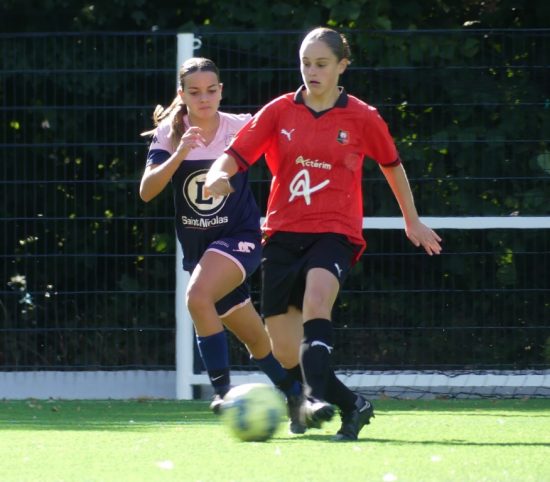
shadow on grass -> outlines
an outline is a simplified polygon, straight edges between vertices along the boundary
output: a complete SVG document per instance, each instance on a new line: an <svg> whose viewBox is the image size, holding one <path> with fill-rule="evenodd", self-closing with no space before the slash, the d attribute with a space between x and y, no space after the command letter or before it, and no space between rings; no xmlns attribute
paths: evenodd
<svg viewBox="0 0 550 482"><path fill-rule="evenodd" d="M417 412L448 412L453 413L468 412L468 415L475 414L478 410L482 415L492 411L499 412L550 412L550 398L523 398L521 399L446 399L422 400L373 400L376 413Z"/></svg>
<svg viewBox="0 0 550 482"><path fill-rule="evenodd" d="M94 401L78 400L67 401L53 400L39 400L7 401L0 401L0 431L15 430L73 430L110 431L114 429L124 431L145 431L162 426L194 426L219 424L220 420L208 410L208 401L138 400L121 401L117 400ZM520 400L439 400L421 401L399 400L374 400L375 410L378 415L394 415L405 414L409 416L425 416L426 412L452 414L468 416L489 416L508 417L522 416L550 418L550 399L522 399ZM473 444L468 441L440 442L369 439L364 442L411 444L417 443L428 444ZM311 434L307 434L303 436L309 440L330 440L330 436ZM502 444L489 443L479 445L514 445L503 442Z"/></svg>
<svg viewBox="0 0 550 482"><path fill-rule="evenodd" d="M369 438L365 440L365 442L397 445L425 445L454 446L472 446L489 447L493 446L498 447L550 447L550 443L538 442L476 442L469 440L452 439L446 440L420 440L398 439Z"/></svg>
<svg viewBox="0 0 550 482"><path fill-rule="evenodd" d="M336 442L332 440L333 435L319 434L305 434L299 438L306 440L310 440L316 442L328 442L340 445L343 444L363 444L374 445L382 444L385 446L448 446L460 446L499 447L543 447L550 448L550 443L540 442L477 442L469 440L457 439L425 440L403 439L377 438L370 437L364 438L360 437L357 441L343 442ZM291 437L280 437L277 439L289 440L294 439Z"/></svg>

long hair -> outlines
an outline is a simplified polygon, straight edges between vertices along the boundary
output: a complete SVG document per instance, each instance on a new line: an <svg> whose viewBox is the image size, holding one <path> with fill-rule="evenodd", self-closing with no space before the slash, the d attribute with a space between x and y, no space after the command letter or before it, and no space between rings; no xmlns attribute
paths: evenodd
<svg viewBox="0 0 550 482"><path fill-rule="evenodd" d="M157 105L152 116L154 128L147 131L142 132L140 136L150 136L154 134L159 123L167 118L171 118L171 128L168 137L176 147L187 128L184 122L184 117L187 113L187 107L178 94L169 106L165 108L161 105ZM179 79L180 88L183 89L185 84L185 78L189 75L198 71L215 73L219 81L220 77L219 70L213 61L209 59L200 57L194 57L185 61L180 68L178 75Z"/></svg>

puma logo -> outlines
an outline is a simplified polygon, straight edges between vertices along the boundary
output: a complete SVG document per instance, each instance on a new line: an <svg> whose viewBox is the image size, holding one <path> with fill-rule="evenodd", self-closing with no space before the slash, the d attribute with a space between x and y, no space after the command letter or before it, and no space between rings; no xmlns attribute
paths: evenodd
<svg viewBox="0 0 550 482"><path fill-rule="evenodd" d="M292 133L293 133L295 129L290 129L292 130L288 131L285 129L281 129L281 134L285 135L288 139L288 141L291 141Z"/></svg>
<svg viewBox="0 0 550 482"><path fill-rule="evenodd" d="M334 348L325 343L319 340L314 340L310 345L311 347L318 346L325 348L330 354Z"/></svg>

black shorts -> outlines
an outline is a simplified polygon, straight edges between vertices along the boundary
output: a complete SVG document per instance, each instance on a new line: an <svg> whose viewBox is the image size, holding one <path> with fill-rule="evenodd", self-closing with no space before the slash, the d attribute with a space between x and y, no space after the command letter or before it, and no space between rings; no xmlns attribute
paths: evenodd
<svg viewBox="0 0 550 482"><path fill-rule="evenodd" d="M261 268L262 285L261 306L263 318L285 313L290 305L302 310L306 276L309 270L313 268L323 268L333 273L342 285L353 263L354 257L361 247L353 244L343 235L334 233L317 233L313 234L305 233L277 232L266 240L263 250Z"/></svg>

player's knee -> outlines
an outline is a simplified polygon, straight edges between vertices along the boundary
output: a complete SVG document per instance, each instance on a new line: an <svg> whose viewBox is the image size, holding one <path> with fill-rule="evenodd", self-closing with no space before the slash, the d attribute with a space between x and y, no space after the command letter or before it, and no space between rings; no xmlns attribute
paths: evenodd
<svg viewBox="0 0 550 482"><path fill-rule="evenodd" d="M239 339L243 343L251 350L257 349L262 350L267 347L270 347L270 340L267 333L261 324L256 325L255 323L249 322L249 323L236 326L231 326L230 329Z"/></svg>
<svg viewBox="0 0 550 482"><path fill-rule="evenodd" d="M316 291L317 292L308 293L304 296L303 303L303 312L306 318L330 318L330 314L332 310L331 304L327 301L329 297L320 292Z"/></svg>
<svg viewBox="0 0 550 482"><path fill-rule="evenodd" d="M191 313L199 313L204 310L210 307L213 302L207 290L203 289L200 284L193 284L188 287L186 294L186 304L188 308Z"/></svg>

